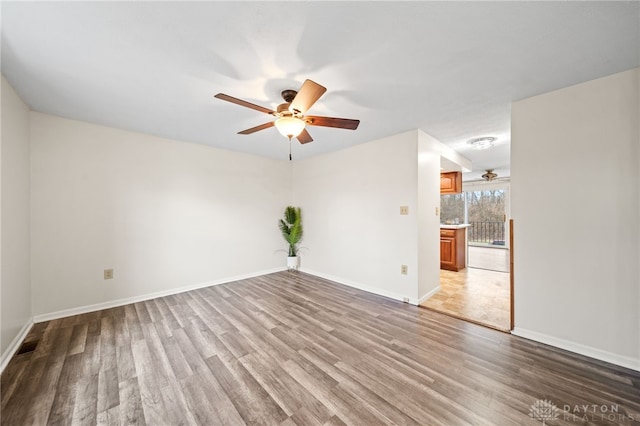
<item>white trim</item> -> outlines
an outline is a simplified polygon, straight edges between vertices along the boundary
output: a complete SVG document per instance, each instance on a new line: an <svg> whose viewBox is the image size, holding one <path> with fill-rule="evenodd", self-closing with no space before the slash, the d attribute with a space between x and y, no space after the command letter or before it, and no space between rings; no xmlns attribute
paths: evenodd
<svg viewBox="0 0 640 426"><path fill-rule="evenodd" d="M497 180L495 181L471 181L463 182L463 191L468 191L495 190L505 190L510 191L510 180Z"/></svg>
<svg viewBox="0 0 640 426"><path fill-rule="evenodd" d="M31 317L24 325L20 331L13 340L9 346L5 351L0 358L0 373L2 373L8 364L20 347L34 323Z"/></svg>
<svg viewBox="0 0 640 426"><path fill-rule="evenodd" d="M312 275L355 288L371 293L403 302L407 299L409 304L418 305L419 303L417 299L408 297L397 293L391 292L352 281L326 274L306 269L302 267L299 271Z"/></svg>
<svg viewBox="0 0 640 426"><path fill-rule="evenodd" d="M521 337L549 345L576 353L637 371L640 371L640 358L634 358L621 355L595 348L545 334L521 328L514 328L511 334Z"/></svg>
<svg viewBox="0 0 640 426"><path fill-rule="evenodd" d="M195 284L177 288L151 293L120 299L58 311L34 316L33 322L37 323L96 311L125 305L185 292L198 289L227 283L287 270L285 267L281 267L233 277L224 278L208 282Z"/></svg>
<svg viewBox="0 0 640 426"><path fill-rule="evenodd" d="M441 287L438 283L438 286L427 293L418 300L418 305L422 303L437 293L441 290Z"/></svg>

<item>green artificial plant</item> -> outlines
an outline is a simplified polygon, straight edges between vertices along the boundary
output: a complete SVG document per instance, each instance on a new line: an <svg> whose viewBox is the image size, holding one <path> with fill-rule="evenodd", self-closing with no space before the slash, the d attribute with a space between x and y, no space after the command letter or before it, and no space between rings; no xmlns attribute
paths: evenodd
<svg viewBox="0 0 640 426"><path fill-rule="evenodd" d="M301 211L299 207L288 206L285 210L284 215L284 219L280 219L279 227L285 240L289 245L288 257L297 256L298 248L298 244L302 237L303 233Z"/></svg>

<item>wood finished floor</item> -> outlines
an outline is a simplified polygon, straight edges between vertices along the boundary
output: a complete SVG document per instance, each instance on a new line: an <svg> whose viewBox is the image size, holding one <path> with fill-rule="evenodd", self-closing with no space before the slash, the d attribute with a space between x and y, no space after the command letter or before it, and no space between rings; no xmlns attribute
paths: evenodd
<svg viewBox="0 0 640 426"><path fill-rule="evenodd" d="M440 270L440 291L422 303L424 307L460 318L476 322L503 331L510 331L510 278L508 273L474 268L466 268L458 272L445 270Z"/></svg>
<svg viewBox="0 0 640 426"><path fill-rule="evenodd" d="M544 398L558 405L618 405L620 415L640 417L640 374L412 306L300 273L283 272L35 325L26 341L38 341L35 351L15 356L1 376L1 425L103 425L139 424L158 425L382 425L541 425L529 416L532 403ZM550 424L577 425L561 416ZM594 421L589 424L617 424Z"/></svg>

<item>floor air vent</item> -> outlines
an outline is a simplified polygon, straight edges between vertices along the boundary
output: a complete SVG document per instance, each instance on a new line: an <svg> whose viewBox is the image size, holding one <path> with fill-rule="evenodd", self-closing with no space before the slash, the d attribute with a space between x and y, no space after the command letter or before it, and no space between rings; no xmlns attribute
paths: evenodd
<svg viewBox="0 0 640 426"><path fill-rule="evenodd" d="M38 341L30 341L32 342L27 342L23 343L19 350L18 349L17 355L33 352L36 348L38 343Z"/></svg>

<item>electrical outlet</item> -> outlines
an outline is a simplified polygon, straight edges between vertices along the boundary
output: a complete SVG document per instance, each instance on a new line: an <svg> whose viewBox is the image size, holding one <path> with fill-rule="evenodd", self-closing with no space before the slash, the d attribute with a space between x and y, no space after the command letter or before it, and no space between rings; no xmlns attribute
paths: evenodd
<svg viewBox="0 0 640 426"><path fill-rule="evenodd" d="M408 266L406 265L401 265L401 274L406 275L408 274Z"/></svg>
<svg viewBox="0 0 640 426"><path fill-rule="evenodd" d="M407 297L403 297L403 302L405 303L409 303L410 299Z"/></svg>
<svg viewBox="0 0 640 426"><path fill-rule="evenodd" d="M407 206L400 206L400 215L408 215L409 213L409 207Z"/></svg>
<svg viewBox="0 0 640 426"><path fill-rule="evenodd" d="M105 280L109 279L113 279L113 269L105 269L104 272L104 278Z"/></svg>

